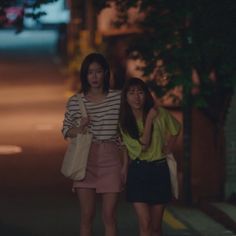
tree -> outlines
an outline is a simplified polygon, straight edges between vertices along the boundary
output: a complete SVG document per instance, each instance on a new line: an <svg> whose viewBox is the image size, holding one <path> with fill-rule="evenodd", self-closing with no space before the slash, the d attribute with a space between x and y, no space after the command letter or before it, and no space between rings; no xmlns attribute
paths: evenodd
<svg viewBox="0 0 236 236"><path fill-rule="evenodd" d="M149 75L158 69L158 62L162 62L161 70L164 71L166 79L164 85L159 82L157 77L148 82L152 89L157 92L159 96L165 94L176 86L182 87L182 98L173 97L173 102L180 104L183 108L184 124L184 182L185 198L186 202L191 202L190 171L191 131L191 115L192 107L199 107L217 124L221 121L223 109L221 105L227 100L232 92L236 75L235 72L235 49L236 33L234 29L236 2L232 0L163 0L114 0L116 4L119 14L118 25L122 25L126 23L128 10L132 7L138 7L140 12L144 13L145 17L141 22L138 22L143 33L133 36L129 49L129 54L133 53L145 61L146 65L144 69L144 74ZM99 1L98 10L109 4L112 0ZM193 78L193 73L195 76L195 81Z"/></svg>

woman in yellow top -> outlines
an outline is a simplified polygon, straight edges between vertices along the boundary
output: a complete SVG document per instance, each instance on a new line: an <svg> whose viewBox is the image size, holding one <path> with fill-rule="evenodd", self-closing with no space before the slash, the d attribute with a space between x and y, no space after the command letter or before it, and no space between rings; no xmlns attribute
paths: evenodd
<svg viewBox="0 0 236 236"><path fill-rule="evenodd" d="M124 145L126 146L128 156L131 160L128 169L126 192L128 202L133 203L139 222L140 232L140 236L161 236L161 226L165 204L169 202L172 198L169 171L165 157L165 154L171 152L177 136L180 130L180 124L168 111L163 108L156 106L146 84L141 80L137 78L131 78L126 83L122 92L120 118L120 128Z"/></svg>

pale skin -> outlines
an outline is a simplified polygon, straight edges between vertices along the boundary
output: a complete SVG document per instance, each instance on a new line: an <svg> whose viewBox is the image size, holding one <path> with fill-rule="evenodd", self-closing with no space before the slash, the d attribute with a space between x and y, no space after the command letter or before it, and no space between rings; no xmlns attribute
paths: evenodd
<svg viewBox="0 0 236 236"><path fill-rule="evenodd" d="M143 115L143 107L145 99L145 96L143 91L139 89L134 87L129 90L127 94L127 98L128 104L129 104L136 119L142 119ZM146 118L146 122L145 122L143 135L141 136L139 140L142 145L143 150L145 150L149 147L151 138L152 123L153 119L157 116L158 112L157 113L157 108L154 106L155 107L151 108Z"/></svg>
<svg viewBox="0 0 236 236"><path fill-rule="evenodd" d="M136 202L133 205L136 212L138 218L139 226L140 236L161 236L162 232L162 222L165 206L164 204L150 205L146 203ZM130 106L133 113L136 119L142 119L143 115L143 108L145 99L145 95L143 91L136 87L131 88L127 93L127 101ZM152 126L153 119L158 115L158 108L155 104L154 107L150 109L149 113L147 115L142 136L140 138L140 142L142 145L142 150L146 151L151 142ZM169 153L172 149L176 139L174 136L170 136L163 149L163 153Z"/></svg>
<svg viewBox="0 0 236 236"><path fill-rule="evenodd" d="M95 214L96 202L96 193L94 189L78 188L76 190L78 197L80 201L81 218L80 225L80 236L92 236L92 225L94 218ZM118 193L101 193L102 201L102 219L105 229L105 236L117 236L116 215L116 211L118 199ZM94 103L102 101L106 96L103 91L104 71L100 64L95 62L90 64L88 71L87 79L89 83L90 87L88 93L86 94L86 98ZM75 137L79 133L83 133L87 129L90 122L90 117L83 117L80 122L80 126L71 128L66 135L71 138ZM126 178L127 168L128 162L128 158L124 155L122 162L122 167L121 171L124 181Z"/></svg>

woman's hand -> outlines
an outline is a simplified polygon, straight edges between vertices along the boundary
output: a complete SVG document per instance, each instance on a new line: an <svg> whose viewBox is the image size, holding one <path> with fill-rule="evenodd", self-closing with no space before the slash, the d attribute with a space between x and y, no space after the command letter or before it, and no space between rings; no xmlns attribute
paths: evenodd
<svg viewBox="0 0 236 236"><path fill-rule="evenodd" d="M70 129L69 130L67 134L68 137L70 138L74 138L76 137L78 133L85 133L87 129L89 124L90 124L90 120L89 117L82 117L80 121L80 126L78 127L74 127Z"/></svg>
<svg viewBox="0 0 236 236"><path fill-rule="evenodd" d="M87 129L89 124L90 124L90 120L89 117L82 117L80 121L79 132L77 133L85 133Z"/></svg>
<svg viewBox="0 0 236 236"><path fill-rule="evenodd" d="M142 150L145 151L147 150L150 144L152 133L152 126L154 118L157 116L158 112L155 106L151 108L148 113L147 116L144 126L144 130L142 135L139 139L139 141L142 146Z"/></svg>
<svg viewBox="0 0 236 236"><path fill-rule="evenodd" d="M148 113L147 118L153 120L156 116L157 113L155 109L153 108L151 108Z"/></svg>
<svg viewBox="0 0 236 236"><path fill-rule="evenodd" d="M70 128L68 131L66 136L70 138L75 138L77 135L79 131L79 128L77 127L72 127L74 128Z"/></svg>

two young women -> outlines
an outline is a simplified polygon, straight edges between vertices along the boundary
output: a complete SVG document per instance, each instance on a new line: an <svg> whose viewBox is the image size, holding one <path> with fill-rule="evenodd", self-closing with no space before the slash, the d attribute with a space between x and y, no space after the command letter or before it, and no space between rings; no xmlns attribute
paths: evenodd
<svg viewBox="0 0 236 236"><path fill-rule="evenodd" d="M81 113L79 107L76 95L72 96L68 101L62 131L65 138L72 138L83 131L88 128L93 135L93 139L89 155L85 178L81 181L74 181L73 186L79 198L81 211L80 232L81 236L92 236L92 225L95 214L96 193L100 193L102 197L102 218L105 228L105 236L117 236L116 217L116 210L119 192L123 191L123 185L126 178L128 163L127 155L131 159L127 179L127 197L128 201L132 202L136 211L139 221L141 236L160 235L161 223L165 203L171 200L170 182L168 169L163 154L171 150L176 136L179 130L179 124L167 111L162 108L155 109L153 100L145 84L142 80L134 78L127 81L122 93L109 89L110 69L106 60L101 54L93 53L87 56L81 65L80 76L82 88L82 98L87 110L88 117L81 117ZM119 138L118 125L120 120L120 129L124 144L127 150L123 156L117 141ZM160 137L159 131L163 133L163 137L168 133L170 136L169 141L164 144ZM78 118L80 122L79 128L77 125ZM165 146L165 150L161 149Z"/></svg>

